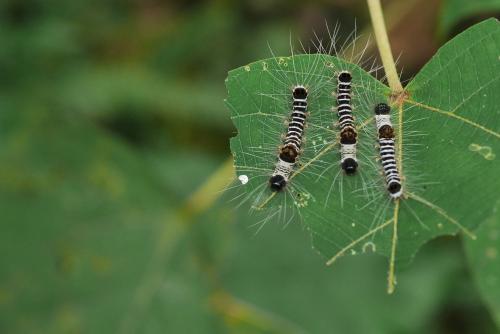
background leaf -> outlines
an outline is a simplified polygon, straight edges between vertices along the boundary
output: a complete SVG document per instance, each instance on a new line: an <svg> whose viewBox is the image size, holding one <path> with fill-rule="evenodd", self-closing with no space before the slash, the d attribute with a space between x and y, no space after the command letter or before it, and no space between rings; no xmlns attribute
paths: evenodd
<svg viewBox="0 0 500 334"><path fill-rule="evenodd" d="M442 33L448 33L461 21L476 15L486 15L500 12L500 2L495 0L477 0L473 1L463 0L444 0L441 11L440 26L439 28Z"/></svg>
<svg viewBox="0 0 500 334"><path fill-rule="evenodd" d="M500 202L497 204L493 213L477 231L478 240L476 242L466 241L465 246L471 268L480 291L483 298L489 306L492 316L500 327L500 232Z"/></svg>
<svg viewBox="0 0 500 334"><path fill-rule="evenodd" d="M168 238L164 241L169 247L179 235L172 209L175 201L166 194L146 164L125 146L114 141L85 121L71 121L57 114L39 110L35 113L2 113L0 185L0 204L3 215L1 250L0 327L3 332L16 333L73 333L84 332L101 333L123 331L123 325L128 330L155 331L159 329L177 331L180 325L188 330L186 323L176 323L179 313L188 320L191 332L201 332L218 324L207 306L198 302L207 292L206 284L198 278L188 260L184 261L164 283L164 292L156 295L146 311L137 312L137 294L151 281L150 264L151 254L157 253L158 235L166 234ZM162 265L154 270L163 276L166 269Z"/></svg>
<svg viewBox="0 0 500 334"><path fill-rule="evenodd" d="M456 256L454 242L448 242L444 248L436 243L426 246L413 267L399 276L400 287L394 296L390 296L385 293L385 275L384 259L373 255L341 260L331 269L323 265L321 260L307 245L307 238L297 224L292 224L284 231L276 224L270 225L248 242L248 236L254 232L243 226L237 226L238 243L233 246L230 255L222 268L222 278L228 290L235 296L280 319L284 319L308 333L340 332L357 333L420 333L424 331L428 333L439 333L441 328L428 326L425 321L432 313L436 317L444 316L445 310L450 305L446 302L454 293L454 285L449 282L460 283L454 277L460 276L461 260ZM261 256L259 251L263 248L269 250L266 257ZM469 315L476 312L472 309L468 309ZM249 275L248 269L255 273L264 273ZM469 292L474 293L473 287L469 286ZM407 305L406 300L412 300L411 305ZM360 313L365 315L361 318L357 317ZM275 245L278 238L279 246Z"/></svg>

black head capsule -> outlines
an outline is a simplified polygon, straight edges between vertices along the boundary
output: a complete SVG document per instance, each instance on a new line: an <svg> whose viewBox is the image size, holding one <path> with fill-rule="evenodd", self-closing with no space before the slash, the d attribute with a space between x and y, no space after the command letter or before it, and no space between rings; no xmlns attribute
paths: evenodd
<svg viewBox="0 0 500 334"><path fill-rule="evenodd" d="M269 181L270 185L270 189L274 192L279 192L283 190L287 183L285 179L282 175L275 175L271 177Z"/></svg>
<svg viewBox="0 0 500 334"><path fill-rule="evenodd" d="M341 167L345 172L345 173L349 175L353 175L356 171L358 164L355 160L351 158L347 158L342 162Z"/></svg>
<svg viewBox="0 0 500 334"><path fill-rule="evenodd" d="M374 109L376 115L385 115L390 114L391 109L390 106L384 103L380 103L376 105Z"/></svg>
<svg viewBox="0 0 500 334"><path fill-rule="evenodd" d="M397 182L391 182L390 184L389 182L388 189L389 193L393 195L397 194L401 191L402 185L401 187L401 183Z"/></svg>
<svg viewBox="0 0 500 334"><path fill-rule="evenodd" d="M295 86L293 90L293 98L296 99L306 99L308 94L307 89L303 86Z"/></svg>
<svg viewBox="0 0 500 334"><path fill-rule="evenodd" d="M338 76L338 80L342 83L350 83L352 79L352 75L348 72L346 71L342 71Z"/></svg>

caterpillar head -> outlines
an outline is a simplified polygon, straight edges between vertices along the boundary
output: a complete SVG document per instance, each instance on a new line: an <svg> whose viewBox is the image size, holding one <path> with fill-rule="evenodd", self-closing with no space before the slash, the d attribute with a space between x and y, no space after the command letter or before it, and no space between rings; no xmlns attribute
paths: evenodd
<svg viewBox="0 0 500 334"><path fill-rule="evenodd" d="M392 198L399 198L402 194L402 188L401 183L397 182L391 182L390 184L389 182L388 188L387 188Z"/></svg>
<svg viewBox="0 0 500 334"><path fill-rule="evenodd" d="M282 175L274 175L269 179L270 189L274 192L279 192L283 190L287 183L285 179Z"/></svg>
<svg viewBox="0 0 500 334"><path fill-rule="evenodd" d="M390 114L391 109L390 106L385 103L380 103L376 105L374 109L376 115L386 115Z"/></svg>
<svg viewBox="0 0 500 334"><path fill-rule="evenodd" d="M293 98L298 99L306 99L308 94L307 90L304 86L298 85L300 86L295 86L293 89Z"/></svg>
<svg viewBox="0 0 500 334"><path fill-rule="evenodd" d="M348 158L344 160L341 165L342 169L344 170L347 175L353 175L356 171L358 164L355 160L351 158Z"/></svg>
<svg viewBox="0 0 500 334"><path fill-rule="evenodd" d="M352 78L352 75L347 71L341 71L338 76L338 80L342 83L347 83L351 82Z"/></svg>

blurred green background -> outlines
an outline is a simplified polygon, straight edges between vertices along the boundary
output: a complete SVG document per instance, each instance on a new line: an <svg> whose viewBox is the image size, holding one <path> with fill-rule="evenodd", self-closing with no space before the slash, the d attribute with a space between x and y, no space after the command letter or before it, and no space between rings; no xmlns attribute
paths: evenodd
<svg viewBox="0 0 500 334"><path fill-rule="evenodd" d="M458 239L442 238L426 246L411 269L398 277L398 288L394 296L385 295L386 260L376 256L350 257L327 269L322 258L311 249L308 236L299 224L284 226L268 224L259 234L245 206L234 210L235 203L219 191L232 177L228 140L235 132L224 104L225 92L224 81L228 70L270 56L269 43L276 54L289 55L289 31L309 45L313 29L325 35L324 20L342 25L345 36L357 25L359 33L371 33L364 1L340 0L321 1L269 0L240 1L78 0L0 0L0 200L0 333L423 333L496 333L495 326L473 283ZM391 41L405 79L411 78L443 42L482 18L498 14L500 4L488 0L488 6L463 10L459 0L396 0L384 2Z"/></svg>

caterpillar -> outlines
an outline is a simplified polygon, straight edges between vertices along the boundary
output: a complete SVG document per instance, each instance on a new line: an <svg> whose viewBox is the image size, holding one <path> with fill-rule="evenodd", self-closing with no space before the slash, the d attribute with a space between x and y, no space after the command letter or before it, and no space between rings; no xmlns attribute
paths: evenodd
<svg viewBox="0 0 500 334"><path fill-rule="evenodd" d="M307 109L307 98L308 94L307 89L303 86L299 85L294 87L292 95L293 95L293 109L291 119L288 125L287 133L279 154L275 169L269 181L271 190L275 192L281 191L286 185L292 172L297 159L300 153Z"/></svg>
<svg viewBox="0 0 500 334"><path fill-rule="evenodd" d="M337 77L338 81L337 86L337 112L339 120L340 136L341 167L347 175L353 175L356 171L358 164L356 154L357 132L355 127L354 120L352 113L351 96L351 85L352 75L347 71L341 71Z"/></svg>
<svg viewBox="0 0 500 334"><path fill-rule="evenodd" d="M395 155L394 129L391 122L390 115L391 107L384 103L380 103L375 106L375 117L378 134L378 139L380 147L380 156L386 180L388 192L393 199L399 198L403 193L400 175L397 166Z"/></svg>

